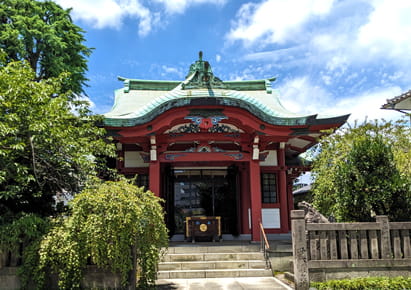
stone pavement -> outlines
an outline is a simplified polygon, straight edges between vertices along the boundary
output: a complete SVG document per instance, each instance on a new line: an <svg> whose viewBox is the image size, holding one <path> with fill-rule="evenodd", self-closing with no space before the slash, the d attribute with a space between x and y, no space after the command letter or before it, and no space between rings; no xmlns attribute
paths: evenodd
<svg viewBox="0 0 411 290"><path fill-rule="evenodd" d="M207 290L235 290L239 289L250 290L262 290L266 289L283 290L289 290L293 289L276 278L272 277L241 277L237 278L215 278L193 279L161 279L156 281L157 289L160 290Z"/></svg>

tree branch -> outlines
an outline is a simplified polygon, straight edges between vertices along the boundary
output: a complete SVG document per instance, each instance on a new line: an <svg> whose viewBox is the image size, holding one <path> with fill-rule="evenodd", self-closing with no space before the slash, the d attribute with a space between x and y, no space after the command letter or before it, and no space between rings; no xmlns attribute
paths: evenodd
<svg viewBox="0 0 411 290"><path fill-rule="evenodd" d="M29 141L31 149L32 155L32 159L33 171L35 179L39 187L42 188L42 186L37 175L37 171L35 159L35 154L33 140L33 135L32 137L29 133Z"/></svg>

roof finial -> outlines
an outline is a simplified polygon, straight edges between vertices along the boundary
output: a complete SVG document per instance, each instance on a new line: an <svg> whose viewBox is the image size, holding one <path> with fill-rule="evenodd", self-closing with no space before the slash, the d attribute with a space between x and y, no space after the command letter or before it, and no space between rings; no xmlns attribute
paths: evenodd
<svg viewBox="0 0 411 290"><path fill-rule="evenodd" d="M203 52L201 51L199 51L199 60L202 61Z"/></svg>

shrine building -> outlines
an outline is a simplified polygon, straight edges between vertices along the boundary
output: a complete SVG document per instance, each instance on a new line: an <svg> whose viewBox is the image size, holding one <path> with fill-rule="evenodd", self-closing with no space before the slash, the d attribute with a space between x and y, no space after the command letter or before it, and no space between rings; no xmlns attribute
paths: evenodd
<svg viewBox="0 0 411 290"><path fill-rule="evenodd" d="M173 240L184 239L186 218L193 216L221 216L221 230L224 238L260 241L260 222L268 235L290 233L290 212L293 208L292 185L295 178L308 169L301 162L299 155L314 145L325 129L338 128L346 122L348 115L333 117L320 117L316 115L300 115L289 112L280 103L277 91L272 88L274 78L258 80L234 81L223 81L214 75L209 62L203 60L201 51L198 60L192 64L185 79L181 81L140 80L120 77L124 87L115 91L115 102L112 110L104 115L105 127L116 143L118 156L117 165L119 172L127 176L137 176L137 184L146 187L165 200L166 223Z"/></svg>

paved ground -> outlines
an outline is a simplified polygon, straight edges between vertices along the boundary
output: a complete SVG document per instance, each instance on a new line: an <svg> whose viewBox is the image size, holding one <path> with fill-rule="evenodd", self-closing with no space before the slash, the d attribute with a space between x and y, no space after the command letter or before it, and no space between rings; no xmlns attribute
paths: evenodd
<svg viewBox="0 0 411 290"><path fill-rule="evenodd" d="M246 277L248 278L218 278L196 279L164 279L156 281L157 289L160 290L172 289L177 290L221 290L235 290L239 289L250 290L258 290L271 289L278 290L282 289L289 290L293 289L279 280L273 277L252 278Z"/></svg>

